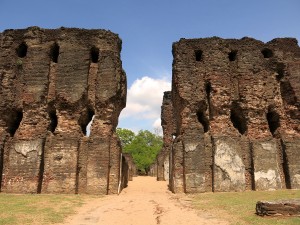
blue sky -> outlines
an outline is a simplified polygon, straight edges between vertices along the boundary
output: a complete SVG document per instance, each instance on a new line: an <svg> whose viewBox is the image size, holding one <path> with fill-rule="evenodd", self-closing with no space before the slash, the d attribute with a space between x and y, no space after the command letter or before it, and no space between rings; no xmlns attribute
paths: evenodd
<svg viewBox="0 0 300 225"><path fill-rule="evenodd" d="M0 0L0 32L6 29L25 28L29 26L39 26L44 28L75 27L84 28L107 29L119 34L123 42L122 57L123 67L127 74L128 82L128 107L121 114L119 126L137 131L141 129L147 129L153 132L153 125L157 126L159 122L161 99L163 90L170 89L172 58L171 50L173 42L177 41L181 38L200 38L214 36L226 38L240 38L247 36L267 42L276 37L296 37L300 42L300 0L294 0L188 0L184 1L180 0L121 0L117 1L113 0L26 0Z"/></svg>

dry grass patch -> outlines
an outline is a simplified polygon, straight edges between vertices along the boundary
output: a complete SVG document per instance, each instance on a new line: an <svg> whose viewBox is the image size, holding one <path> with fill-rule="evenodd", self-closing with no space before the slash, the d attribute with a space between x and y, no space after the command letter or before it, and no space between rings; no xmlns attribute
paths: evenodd
<svg viewBox="0 0 300 225"><path fill-rule="evenodd" d="M208 211L216 216L216 217L223 218L230 222L230 224L239 224L260 225L264 224L281 225L300 225L300 217L260 217L255 214L255 210L256 202L260 200L272 200L287 199L300 198L300 190L278 190L276 191L249 191L243 192L221 193L205 193L192 196L193 200L193 204L199 209L203 211Z"/></svg>
<svg viewBox="0 0 300 225"><path fill-rule="evenodd" d="M7 225L12 224L16 225L21 224L27 224L34 225L60 223L68 216L74 214L76 209L82 205L91 198L95 198L97 196L77 195L26 195L4 194L0 194L0 225Z"/></svg>

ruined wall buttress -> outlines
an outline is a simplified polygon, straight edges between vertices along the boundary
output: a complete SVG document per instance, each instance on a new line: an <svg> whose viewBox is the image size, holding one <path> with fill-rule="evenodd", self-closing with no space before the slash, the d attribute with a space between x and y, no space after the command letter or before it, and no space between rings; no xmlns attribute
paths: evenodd
<svg viewBox="0 0 300 225"><path fill-rule="evenodd" d="M173 135L176 132L174 128L173 113L173 109L171 97L171 92L167 90L164 94L161 109L161 124L163 131L163 145L162 149L158 155L157 158L157 180L168 180L173 178L170 178L170 170L172 170L172 163L169 162L173 159L170 159L171 146L172 148Z"/></svg>
<svg viewBox="0 0 300 225"><path fill-rule="evenodd" d="M299 175L299 150L300 131L299 127L300 113L299 97L300 91L300 50L296 40L291 38L274 39L266 44L251 38L235 39L223 39L215 37L202 39L183 39L173 44L173 65L172 94L173 112L177 129L171 156L173 169L170 176L175 178L170 181L171 190L189 192L220 191L265 190L285 188L300 188Z"/></svg>
<svg viewBox="0 0 300 225"><path fill-rule="evenodd" d="M1 33L0 70L1 75L0 98L0 150L1 190L5 192L29 193L116 193L119 179L119 164L121 148L115 133L119 115L126 103L126 76L122 68L120 57L121 41L116 34L103 30L88 30L72 28L62 28L53 30L31 27L27 29L13 30L7 30ZM92 119L91 136L86 138L86 127Z"/></svg>
<svg viewBox="0 0 300 225"><path fill-rule="evenodd" d="M133 159L132 155L129 153L122 153L123 156L126 160L128 167L128 181L132 181L133 179L133 177L137 176L137 171L136 166Z"/></svg>

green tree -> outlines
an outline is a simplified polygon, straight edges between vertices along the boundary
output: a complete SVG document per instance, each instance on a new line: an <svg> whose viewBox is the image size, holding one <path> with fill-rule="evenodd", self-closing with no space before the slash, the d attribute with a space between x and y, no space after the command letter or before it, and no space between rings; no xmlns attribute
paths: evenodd
<svg viewBox="0 0 300 225"><path fill-rule="evenodd" d="M122 129L118 131L117 132L121 141L124 140L123 151L127 153L131 153L131 154L138 169L142 171L143 172L148 173L150 166L155 160L157 155L161 149L163 144L162 138L159 136L154 134L147 130L140 130L136 136L135 134L133 138L132 139L132 135L128 135L130 130L124 129ZM121 132L119 131L123 131L126 130L125 132ZM131 132L134 134L132 131Z"/></svg>
<svg viewBox="0 0 300 225"><path fill-rule="evenodd" d="M116 131L119 138L121 142L122 148L124 149L127 145L131 144L132 141L135 137L135 133L132 131L128 129L121 128L117 128Z"/></svg>

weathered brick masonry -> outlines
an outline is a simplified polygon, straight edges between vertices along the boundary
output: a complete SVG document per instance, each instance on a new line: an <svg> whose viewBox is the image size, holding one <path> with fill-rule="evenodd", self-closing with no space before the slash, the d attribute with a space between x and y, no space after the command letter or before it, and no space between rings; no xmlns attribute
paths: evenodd
<svg viewBox="0 0 300 225"><path fill-rule="evenodd" d="M0 124L0 157L1 191L15 193L90 193L97 194L116 193L118 188L121 146L115 132L119 115L126 103L126 76L120 61L121 41L117 35L105 30L90 30L70 28L50 29L41 29L37 27L31 27L27 29L13 30L7 30L0 34ZM86 127L93 117L91 135L86 137Z"/></svg>
<svg viewBox="0 0 300 225"><path fill-rule="evenodd" d="M132 156L130 153L122 153L123 156L128 165L128 181L132 181L134 176L135 178L137 175L137 169Z"/></svg>
<svg viewBox="0 0 300 225"><path fill-rule="evenodd" d="M157 180L169 180L169 172L172 168L169 167L172 166L172 162L170 165L170 161L172 161L172 158L169 158L172 145L173 138L173 134L176 132L174 127L173 114L173 107L171 99L171 92L169 91L165 91L167 92L164 92L163 100L161 108L161 124L163 131L163 147L159 154L158 153L156 165L157 167Z"/></svg>
<svg viewBox="0 0 300 225"><path fill-rule="evenodd" d="M214 37L202 39L183 39L173 44L173 58L172 99L173 113L176 129L174 133L176 137L172 145L170 167L170 186L172 191L177 192L236 191L253 190L266 190L286 188L300 188L300 62L300 49L295 38L279 38L266 43L251 38L233 39L223 39ZM166 121L168 113L162 116L162 121ZM168 123L171 131L174 124Z"/></svg>

